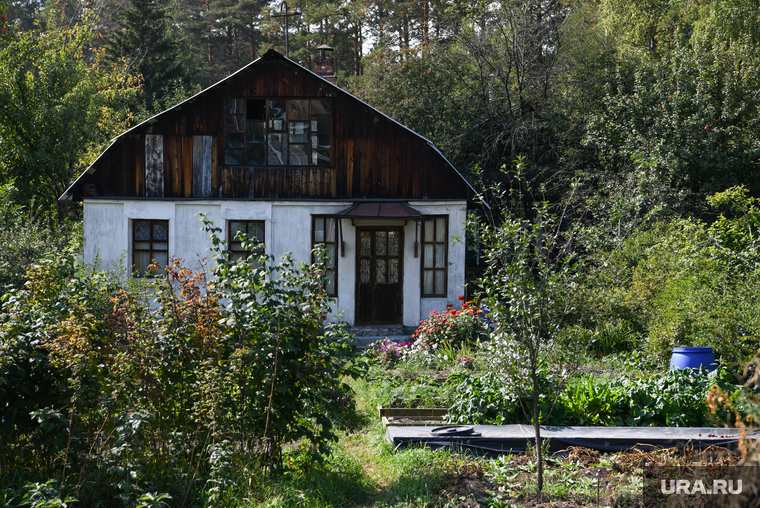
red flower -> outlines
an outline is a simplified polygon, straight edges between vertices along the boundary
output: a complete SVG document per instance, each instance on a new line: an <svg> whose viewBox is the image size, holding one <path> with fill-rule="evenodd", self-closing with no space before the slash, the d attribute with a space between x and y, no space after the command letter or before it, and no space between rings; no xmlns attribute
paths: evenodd
<svg viewBox="0 0 760 508"><path fill-rule="evenodd" d="M465 299L466 298L462 295L463 296L459 296L458 298L460 301L464 301Z"/></svg>

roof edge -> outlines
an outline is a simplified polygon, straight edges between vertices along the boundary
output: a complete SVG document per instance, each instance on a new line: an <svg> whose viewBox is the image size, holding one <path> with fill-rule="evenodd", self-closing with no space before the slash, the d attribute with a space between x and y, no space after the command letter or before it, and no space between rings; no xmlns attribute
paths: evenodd
<svg viewBox="0 0 760 508"><path fill-rule="evenodd" d="M280 59L290 63L309 73L337 91L345 94L414 135L425 141L456 173L463 181L475 196L479 194L470 183L447 158L433 142L410 128L375 108L357 97L320 76L307 68L285 56L273 49L269 49L266 53L233 73L172 107L161 112L139 123L111 140L108 146L103 151L77 178L58 199L58 201L72 201L74 188L85 175L94 172L97 168L95 167L115 143L144 126L156 123L159 117L179 110L186 105L194 101L203 94L220 86L241 74L245 73L254 66L266 60Z"/></svg>

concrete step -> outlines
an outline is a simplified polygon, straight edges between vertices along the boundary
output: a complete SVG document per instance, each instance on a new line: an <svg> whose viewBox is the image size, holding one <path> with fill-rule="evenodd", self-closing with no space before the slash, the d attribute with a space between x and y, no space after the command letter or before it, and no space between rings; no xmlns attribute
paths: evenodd
<svg viewBox="0 0 760 508"><path fill-rule="evenodd" d="M396 342L401 342L411 340L411 335L416 329L412 327L397 326L393 327L367 326L355 326L349 330L356 338L357 349L364 349L377 341L390 340Z"/></svg>

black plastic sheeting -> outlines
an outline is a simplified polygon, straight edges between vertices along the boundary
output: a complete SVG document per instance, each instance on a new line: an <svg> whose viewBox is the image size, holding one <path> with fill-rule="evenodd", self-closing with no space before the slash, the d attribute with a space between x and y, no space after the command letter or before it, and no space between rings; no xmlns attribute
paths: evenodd
<svg viewBox="0 0 760 508"><path fill-rule="evenodd" d="M563 427L541 426L541 439L548 439L549 453L558 452L572 446L583 447L606 452L615 452L634 448L642 450L665 448L686 448L701 449L710 446L719 446L736 451L741 435L741 429L694 427ZM413 446L424 446L434 449L444 449L469 452L493 457L503 454L525 452L535 442L534 427L527 425L506 425L502 426L472 425L472 434L458 435L437 435L432 433L433 427L409 426L388 426L385 438L398 450ZM760 434L754 431L748 431L747 438L760 439Z"/></svg>

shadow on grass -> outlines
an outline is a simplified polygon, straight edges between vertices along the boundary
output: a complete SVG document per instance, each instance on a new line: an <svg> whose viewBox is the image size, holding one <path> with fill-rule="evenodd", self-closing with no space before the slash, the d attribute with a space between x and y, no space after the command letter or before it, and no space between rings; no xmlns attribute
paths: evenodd
<svg viewBox="0 0 760 508"><path fill-rule="evenodd" d="M359 463L351 457L339 452L329 458L322 464L303 465L273 477L270 484L267 507L281 506L286 507L312 507L317 508L354 506L359 505L377 493Z"/></svg>

